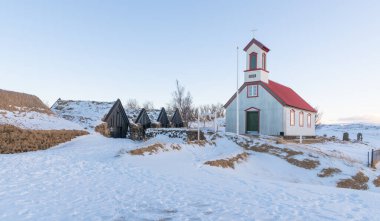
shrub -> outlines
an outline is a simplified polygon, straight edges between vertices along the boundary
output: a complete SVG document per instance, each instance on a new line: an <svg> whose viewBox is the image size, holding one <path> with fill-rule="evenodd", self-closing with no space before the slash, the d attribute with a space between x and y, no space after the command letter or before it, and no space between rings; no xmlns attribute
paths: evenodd
<svg viewBox="0 0 380 221"><path fill-rule="evenodd" d="M0 125L0 153L5 154L17 153L30 151L43 150L71 140L76 137L88 134L89 133L85 131L73 130L31 130L21 129L17 127L10 125Z"/></svg>

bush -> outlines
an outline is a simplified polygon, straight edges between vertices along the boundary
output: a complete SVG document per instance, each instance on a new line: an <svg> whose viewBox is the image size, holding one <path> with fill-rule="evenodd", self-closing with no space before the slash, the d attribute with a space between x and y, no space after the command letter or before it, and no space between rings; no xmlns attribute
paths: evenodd
<svg viewBox="0 0 380 221"><path fill-rule="evenodd" d="M8 154L24 152L40 150L44 150L57 145L71 140L76 137L88 134L89 133L85 131L73 130L29 130L21 129L17 127L10 125L0 125L0 154Z"/></svg>

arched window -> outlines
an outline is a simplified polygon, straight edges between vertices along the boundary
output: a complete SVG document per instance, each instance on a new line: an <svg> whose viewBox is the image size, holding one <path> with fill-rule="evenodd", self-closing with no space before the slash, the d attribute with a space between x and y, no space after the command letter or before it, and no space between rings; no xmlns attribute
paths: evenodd
<svg viewBox="0 0 380 221"><path fill-rule="evenodd" d="M307 126L310 127L311 127L311 114L309 114L311 113L307 114Z"/></svg>
<svg viewBox="0 0 380 221"><path fill-rule="evenodd" d="M266 55L264 52L262 55L262 69L265 70L266 70Z"/></svg>
<svg viewBox="0 0 380 221"><path fill-rule="evenodd" d="M299 114L299 126L302 127L304 126L304 114L305 113L301 112Z"/></svg>
<svg viewBox="0 0 380 221"><path fill-rule="evenodd" d="M294 126L295 124L295 112L292 108L292 110L290 110L290 126Z"/></svg>
<svg viewBox="0 0 380 221"><path fill-rule="evenodd" d="M249 68L250 70L254 70L257 69L257 54L256 52L252 52L249 56Z"/></svg>

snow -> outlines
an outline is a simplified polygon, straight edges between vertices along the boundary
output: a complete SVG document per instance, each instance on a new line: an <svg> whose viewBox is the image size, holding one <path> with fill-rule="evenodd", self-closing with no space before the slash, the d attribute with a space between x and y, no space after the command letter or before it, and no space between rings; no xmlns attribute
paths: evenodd
<svg viewBox="0 0 380 221"><path fill-rule="evenodd" d="M378 124L331 124L329 125L323 125L319 128L316 131L317 135L321 136L326 135L330 137L334 136L340 139L342 139L344 131L349 133L349 138L353 140L357 139L357 133L362 133L363 135L363 141L368 144L375 147L380 148L380 125Z"/></svg>
<svg viewBox="0 0 380 221"><path fill-rule="evenodd" d="M152 110L147 110L147 114L151 122L152 123L156 123L159 115L161 111L162 110L154 109Z"/></svg>
<svg viewBox="0 0 380 221"><path fill-rule="evenodd" d="M130 119L131 123L135 122L141 110L139 109L134 109L128 108L130 109L125 109L125 111L127 115L128 118Z"/></svg>
<svg viewBox="0 0 380 221"><path fill-rule="evenodd" d="M114 102L107 102L87 101L59 100L52 106L51 110L55 113L62 118L69 120L80 125L84 128L91 131L98 125L102 123L102 120L105 116L110 110L114 104Z"/></svg>
<svg viewBox="0 0 380 221"><path fill-rule="evenodd" d="M56 130L63 129L82 130L83 128L79 125L70 121L64 119L54 115L43 113L31 111L27 112L21 111L14 111L0 110L0 124L8 124L16 126L24 129L45 130Z"/></svg>
<svg viewBox="0 0 380 221"><path fill-rule="evenodd" d="M379 216L380 190L372 184L372 180L379 174L379 170L374 170L367 168L362 154L369 148L366 144L332 142L317 144L278 144L270 137L239 137L237 141L248 141L252 144L266 143L281 148L289 148L305 153L296 157L318 159L321 165L315 169L309 170L297 167L274 155L246 150L236 144L231 134L219 133L213 144L202 146L187 143L179 138L171 139L162 134L143 142L132 141L128 139L117 139L105 138L95 132L47 150L9 155L0 155L0 216L0 220L307 220L376 220ZM369 190L363 191L335 188L336 181L353 175L360 170L370 177ZM127 153L130 150L150 145L156 143L162 143L168 145L175 143L180 145L182 149L143 156L133 156ZM249 153L248 161L236 164L235 169L226 169L204 165L205 161L227 158L245 152ZM341 168L342 173L331 178L318 178L317 173L328 166ZM343 158L339 153L350 158Z"/></svg>

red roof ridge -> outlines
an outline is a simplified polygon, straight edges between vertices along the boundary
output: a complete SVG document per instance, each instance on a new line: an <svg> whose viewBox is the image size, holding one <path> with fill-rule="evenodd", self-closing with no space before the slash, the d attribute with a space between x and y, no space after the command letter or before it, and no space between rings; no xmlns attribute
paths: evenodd
<svg viewBox="0 0 380 221"><path fill-rule="evenodd" d="M252 38L252 39L243 50L246 51L247 51L252 44L256 44L259 47L266 52L268 52L271 50L259 41L254 38Z"/></svg>

